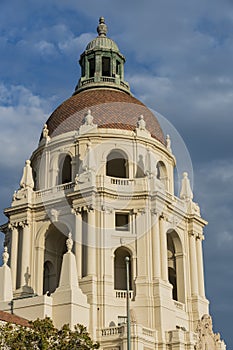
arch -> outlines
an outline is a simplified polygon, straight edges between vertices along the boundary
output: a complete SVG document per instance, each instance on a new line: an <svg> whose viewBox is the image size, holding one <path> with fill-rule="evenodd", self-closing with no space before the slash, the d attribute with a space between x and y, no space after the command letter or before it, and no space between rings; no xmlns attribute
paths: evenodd
<svg viewBox="0 0 233 350"><path fill-rule="evenodd" d="M72 160L70 155L68 154L64 155L60 155L59 160L59 174L58 178L59 184L63 184L68 183L72 181L72 166L71 164Z"/></svg>
<svg viewBox="0 0 233 350"><path fill-rule="evenodd" d="M50 225L45 235L44 246L44 260L43 283L43 293L47 292L47 291L51 293L55 291L59 284L60 275L62 263L63 255L66 251L66 241L68 233L68 228L64 224L60 223L56 223L56 226L53 224Z"/></svg>
<svg viewBox="0 0 233 350"><path fill-rule="evenodd" d="M166 166L163 161L158 161L157 166L156 164L157 174L157 178L162 182L166 189L167 185L167 178L168 180L167 174L167 170Z"/></svg>
<svg viewBox="0 0 233 350"><path fill-rule="evenodd" d="M128 257L130 258L129 265L129 285L130 291L132 288L132 255L130 251L125 247L120 247L115 250L114 255L114 289L119 290L126 290L127 288L127 282L126 267L125 258Z"/></svg>
<svg viewBox="0 0 233 350"><path fill-rule="evenodd" d="M180 238L175 230L169 230L167 233L167 247L168 269L168 278L173 287L173 299L180 302L185 303L185 295L184 272L184 257L183 250Z"/></svg>
<svg viewBox="0 0 233 350"><path fill-rule="evenodd" d="M56 276L54 266L52 262L47 260L47 261L44 262L43 281L43 294L46 294L47 292L52 293L55 291L56 287Z"/></svg>
<svg viewBox="0 0 233 350"><path fill-rule="evenodd" d="M110 77L112 75L111 72L111 61L110 57L104 56L102 58L102 76L106 76Z"/></svg>
<svg viewBox="0 0 233 350"><path fill-rule="evenodd" d="M122 178L128 178L129 176L128 158L124 152L120 150L113 150L108 154L106 164L106 175L108 176Z"/></svg>

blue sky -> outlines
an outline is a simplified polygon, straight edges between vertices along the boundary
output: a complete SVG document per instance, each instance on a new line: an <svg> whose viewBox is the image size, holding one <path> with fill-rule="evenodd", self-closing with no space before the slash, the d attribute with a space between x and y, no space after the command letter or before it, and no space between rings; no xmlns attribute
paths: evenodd
<svg viewBox="0 0 233 350"><path fill-rule="evenodd" d="M233 291L233 120L233 3L229 0L197 0L193 1L181 0L174 1L164 0L127 1L118 0L117 2L88 0L83 1L45 0L36 1L24 0L2 0L0 16L0 168L0 185L1 211L10 204L13 192L18 187L24 163L36 147L43 124L54 108L71 95L78 80L80 71L77 62L87 43L96 36L96 28L99 16L105 16L109 29L109 36L114 39L127 59L125 70L128 81L135 96L167 118L176 127L183 139L191 155L194 172L194 200L200 204L202 215L210 223L205 230L204 249L207 297L210 299L215 331L220 331L229 348L233 347L232 330L233 305L232 301ZM0 215L1 223L5 222L4 216Z"/></svg>

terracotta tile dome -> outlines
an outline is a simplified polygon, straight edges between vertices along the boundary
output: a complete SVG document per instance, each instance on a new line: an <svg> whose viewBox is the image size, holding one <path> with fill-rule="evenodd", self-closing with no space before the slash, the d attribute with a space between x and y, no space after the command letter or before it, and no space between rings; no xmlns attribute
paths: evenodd
<svg viewBox="0 0 233 350"><path fill-rule="evenodd" d="M102 89L87 89L72 96L61 104L51 115L46 123L51 137L59 135L70 131L77 130L83 124L85 116L89 109L94 118L93 123L97 124L98 128L111 128L129 130L135 130L138 119L142 114L146 123L146 128L154 138L165 144L163 133L157 119L151 111L141 102L131 95L124 92L112 89Z"/></svg>

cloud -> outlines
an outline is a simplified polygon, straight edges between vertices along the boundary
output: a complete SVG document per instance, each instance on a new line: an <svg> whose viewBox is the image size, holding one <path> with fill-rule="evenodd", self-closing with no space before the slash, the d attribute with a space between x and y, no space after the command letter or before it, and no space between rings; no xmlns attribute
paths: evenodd
<svg viewBox="0 0 233 350"><path fill-rule="evenodd" d="M30 157L31 151L36 147L39 137L39 132L42 128L42 126L46 119L47 115L45 111L48 109L48 104L38 96L33 95L28 89L22 86L6 86L3 84L0 85L0 120L1 124L0 135L0 167L6 167L11 168L21 166L26 158Z"/></svg>

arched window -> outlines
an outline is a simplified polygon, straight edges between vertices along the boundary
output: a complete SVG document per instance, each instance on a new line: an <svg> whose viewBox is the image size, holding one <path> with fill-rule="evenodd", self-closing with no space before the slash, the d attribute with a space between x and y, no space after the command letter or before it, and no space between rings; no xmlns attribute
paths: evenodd
<svg viewBox="0 0 233 350"><path fill-rule="evenodd" d="M68 233L68 229L64 224L56 223L56 226L52 224L49 227L45 237L44 256L44 261L43 288L43 292L46 293L47 291L51 293L55 291L59 284L60 275L62 263L63 255L67 251L66 246L66 241Z"/></svg>
<svg viewBox="0 0 233 350"><path fill-rule="evenodd" d="M127 288L127 282L126 265L125 258L128 257L130 258L129 265L129 285L130 291L132 288L132 272L131 255L129 251L124 247L120 247L115 250L114 264L114 289L119 290L126 290Z"/></svg>
<svg viewBox="0 0 233 350"><path fill-rule="evenodd" d="M59 184L63 184L68 183L72 181L72 172L71 161L71 157L68 155L64 156L66 157L62 156L60 157L59 166L60 171L59 174Z"/></svg>
<svg viewBox="0 0 233 350"><path fill-rule="evenodd" d="M48 293L46 292L52 293L54 292L57 286L56 280L56 276L53 264L52 265L51 261L46 261L44 264L44 275L43 280L44 278L43 285L43 294Z"/></svg>
<svg viewBox="0 0 233 350"><path fill-rule="evenodd" d="M163 183L166 188L167 185L167 170L165 164L161 161L160 160L157 164L157 178Z"/></svg>
<svg viewBox="0 0 233 350"><path fill-rule="evenodd" d="M89 77L94 77L95 69L95 58L91 58L88 60L89 66Z"/></svg>
<svg viewBox="0 0 233 350"><path fill-rule="evenodd" d="M168 278L173 287L173 299L185 303L185 296L184 275L184 266L183 268L184 263L183 259L184 259L181 242L178 235L175 231L170 231L167 235L167 246L168 268Z"/></svg>
<svg viewBox="0 0 233 350"><path fill-rule="evenodd" d="M123 152L116 150L112 150L107 157L106 170L106 175L108 176L122 178L126 178L130 175L127 174L129 173L128 168L128 161L126 156Z"/></svg>
<svg viewBox="0 0 233 350"><path fill-rule="evenodd" d="M111 76L111 72L110 59L109 57L102 57L102 76Z"/></svg>

